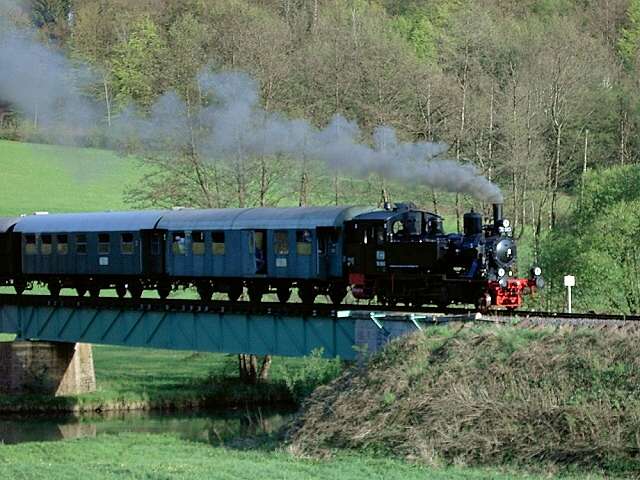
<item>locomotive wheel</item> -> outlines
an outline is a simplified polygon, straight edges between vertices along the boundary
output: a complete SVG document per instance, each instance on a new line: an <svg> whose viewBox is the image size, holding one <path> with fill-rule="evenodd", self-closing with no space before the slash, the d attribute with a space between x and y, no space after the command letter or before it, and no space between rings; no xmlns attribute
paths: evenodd
<svg viewBox="0 0 640 480"><path fill-rule="evenodd" d="M203 282L201 282L196 285L197 292L201 300L202 300L207 302L211 300L213 292L213 287L209 283Z"/></svg>
<svg viewBox="0 0 640 480"><path fill-rule="evenodd" d="M127 290L126 286L127 285L120 283L116 285L115 290L118 297L119 298L124 298L126 294Z"/></svg>
<svg viewBox="0 0 640 480"><path fill-rule="evenodd" d="M61 287L60 283L56 282L57 281L53 281L48 283L47 287L49 292L51 296L56 298L60 296Z"/></svg>
<svg viewBox="0 0 640 480"><path fill-rule="evenodd" d="M280 286L278 287L277 288L277 297L280 303L286 303L289 301L291 294L291 289L287 286Z"/></svg>
<svg viewBox="0 0 640 480"><path fill-rule="evenodd" d="M138 282L133 282L128 285L128 289L130 294L132 298L137 299L141 298L143 291L144 290L142 285Z"/></svg>
<svg viewBox="0 0 640 480"><path fill-rule="evenodd" d="M97 298L100 296L101 288L98 286L90 286L88 290L91 297L92 298Z"/></svg>
<svg viewBox="0 0 640 480"><path fill-rule="evenodd" d="M76 293L79 298L84 297L87 292L87 288L84 286L77 286L76 289Z"/></svg>
<svg viewBox="0 0 640 480"><path fill-rule="evenodd" d="M334 305L340 305L344 299L346 295L346 288L342 286L338 285L330 285L328 294L331 301Z"/></svg>
<svg viewBox="0 0 640 480"><path fill-rule="evenodd" d="M310 284L303 284L298 287L298 295L303 304L310 305L314 303L317 295L317 292L314 286Z"/></svg>
<svg viewBox="0 0 640 480"><path fill-rule="evenodd" d="M228 297L231 302L237 302L243 292L243 288L241 285L235 284L230 286L228 291L227 293Z"/></svg>
<svg viewBox="0 0 640 480"><path fill-rule="evenodd" d="M260 303L262 299L263 293L263 289L258 285L254 284L250 284L247 289L248 296L251 303Z"/></svg>

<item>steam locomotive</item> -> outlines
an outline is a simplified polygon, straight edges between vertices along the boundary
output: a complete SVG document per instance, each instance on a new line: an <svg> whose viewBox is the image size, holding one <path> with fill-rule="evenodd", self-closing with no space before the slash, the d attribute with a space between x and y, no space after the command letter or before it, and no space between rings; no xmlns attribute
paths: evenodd
<svg viewBox="0 0 640 480"><path fill-rule="evenodd" d="M267 208L147 211L32 215L0 219L0 285L13 286L19 295L37 284L46 286L52 296L58 296L63 288L75 289L78 296L88 294L97 298L103 290L114 289L118 296L140 297L145 290L154 290L164 299L175 289L195 287L202 301L210 301L214 292L224 292L231 301L237 301L246 289L250 302L260 302L264 294L275 293L280 303L288 302L294 289L302 302L312 304L319 295L327 295L334 304L341 304L349 290L355 298L390 305L400 303L415 305L473 304L483 310L493 307L517 308L522 305L523 295L544 285L539 268L532 269L528 278L516 278L516 247L508 220L503 218L501 205L493 205L493 221L485 226L481 215L472 211L464 215L464 233L444 234L442 217L419 209L412 203L402 203L381 209L358 207Z"/></svg>

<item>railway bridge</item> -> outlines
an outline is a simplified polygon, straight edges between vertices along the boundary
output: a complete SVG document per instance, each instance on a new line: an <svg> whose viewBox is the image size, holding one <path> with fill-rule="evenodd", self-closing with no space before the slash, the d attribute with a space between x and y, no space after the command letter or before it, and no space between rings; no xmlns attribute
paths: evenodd
<svg viewBox="0 0 640 480"><path fill-rule="evenodd" d="M0 333L15 334L17 341L0 344L0 364L0 391L20 391L20 386L33 380L33 369L50 372L53 377L42 390L60 394L89 391L94 387L93 366L89 344L96 344L222 353L291 356L306 356L318 350L323 356L354 360L365 352L376 352L390 339L430 324L450 321L452 317L431 313L379 312L365 306L351 306L340 308L327 304L307 306L301 304L209 302L183 300L53 297L36 295L0 295Z"/></svg>

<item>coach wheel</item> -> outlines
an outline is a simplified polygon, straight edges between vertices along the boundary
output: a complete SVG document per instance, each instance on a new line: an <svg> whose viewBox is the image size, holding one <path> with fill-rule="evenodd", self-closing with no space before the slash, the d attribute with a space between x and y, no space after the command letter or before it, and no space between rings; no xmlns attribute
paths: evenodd
<svg viewBox="0 0 640 480"><path fill-rule="evenodd" d="M78 297L84 297L87 291L87 288L83 286L77 286L76 289L76 293Z"/></svg>
<svg viewBox="0 0 640 480"><path fill-rule="evenodd" d="M98 286L92 286L88 288L89 294L92 298L97 298L100 296L101 288Z"/></svg>
<svg viewBox="0 0 640 480"><path fill-rule="evenodd" d="M298 287L298 295L303 304L314 304L317 294L314 286L310 284L303 284Z"/></svg>
<svg viewBox="0 0 640 480"><path fill-rule="evenodd" d="M261 286L256 284L250 284L247 289L248 296L251 303L260 303L264 292Z"/></svg>
<svg viewBox="0 0 640 480"><path fill-rule="evenodd" d="M52 297L59 297L61 289L61 284L55 281L53 281L48 283L47 287L49 292Z"/></svg>
<svg viewBox="0 0 640 480"><path fill-rule="evenodd" d="M26 284L27 283L18 281L14 283L14 291L15 289L17 295L22 295L26 289Z"/></svg>
<svg viewBox="0 0 640 480"><path fill-rule="evenodd" d="M124 298L126 294L127 290L126 286L127 285L120 283L116 285L115 290L118 297L119 298Z"/></svg>
<svg viewBox="0 0 640 480"><path fill-rule="evenodd" d="M227 293L228 297L231 302L237 302L243 292L243 286L238 284L234 284L229 287L229 289Z"/></svg>
<svg viewBox="0 0 640 480"><path fill-rule="evenodd" d="M213 286L208 283L198 283L196 286L197 292L201 300L206 301L210 301L212 297L213 291Z"/></svg>
<svg viewBox="0 0 640 480"><path fill-rule="evenodd" d="M162 299L166 299L169 295L171 292L171 285L162 284L157 287L157 292L160 298Z"/></svg>
<svg viewBox="0 0 640 480"><path fill-rule="evenodd" d="M276 294L277 292L277 297L280 303L286 303L289 301L291 294L291 290L289 286L278 286L277 289Z"/></svg>
<svg viewBox="0 0 640 480"><path fill-rule="evenodd" d="M332 285L329 289L328 295L331 301L334 305L340 305L344 299L346 295L346 288L342 286L338 285Z"/></svg>
<svg viewBox="0 0 640 480"><path fill-rule="evenodd" d="M143 291L143 286L138 282L133 282L128 285L128 289L130 294L132 298L137 299L141 298Z"/></svg>

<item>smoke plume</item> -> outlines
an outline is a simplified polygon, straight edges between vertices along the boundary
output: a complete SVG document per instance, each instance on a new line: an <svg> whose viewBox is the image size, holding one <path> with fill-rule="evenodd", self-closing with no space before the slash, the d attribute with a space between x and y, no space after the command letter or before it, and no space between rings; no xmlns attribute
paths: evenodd
<svg viewBox="0 0 640 480"><path fill-rule="evenodd" d="M483 176L474 165L461 163L443 158L447 150L446 143L399 142L395 129L385 126L376 127L371 142L367 142L358 125L337 114L325 128L318 128L305 120L291 118L261 108L258 84L247 74L240 72L203 72L199 79L201 89L213 100L200 110L195 119L187 114L187 107L176 93L170 92L162 96L151 109L143 114L133 107L126 108L114 119L110 128L105 125L105 108L85 93L96 77L87 66L74 64L60 52L37 41L33 32L16 29L3 19L3 9L16 5L7 0L0 0L0 99L11 103L40 128L60 133L58 140L66 143L88 134L88 130L103 129L103 136L114 146L133 139L148 148L158 151L188 143L206 158L228 158L259 155L281 155L320 161L332 170L363 178L375 173L390 179L443 191L464 193L486 202L502 202L499 188ZM199 125L197 136L192 135L191 127L194 121Z"/></svg>

